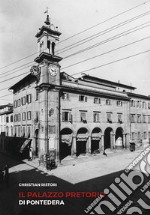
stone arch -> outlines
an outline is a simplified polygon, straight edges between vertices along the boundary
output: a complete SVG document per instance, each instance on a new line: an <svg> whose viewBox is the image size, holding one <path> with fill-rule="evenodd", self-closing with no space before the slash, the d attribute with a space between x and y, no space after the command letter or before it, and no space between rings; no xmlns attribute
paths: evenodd
<svg viewBox="0 0 150 215"><path fill-rule="evenodd" d="M91 133L91 153L95 153L93 154L98 153L100 152L100 147L101 149L100 143L101 139L102 131L99 127L95 127L95 129L94 127Z"/></svg>
<svg viewBox="0 0 150 215"><path fill-rule="evenodd" d="M113 137L114 139L113 135L114 133L112 128L111 127L107 127L104 132L104 150L108 149L112 149L114 144L114 142Z"/></svg>
<svg viewBox="0 0 150 215"><path fill-rule="evenodd" d="M77 137L76 148L76 155L79 156L81 154L86 154L86 153L88 149L88 143L89 131L86 127L83 127L79 128L77 132L77 136L75 137Z"/></svg>
<svg viewBox="0 0 150 215"><path fill-rule="evenodd" d="M115 137L115 148L120 149L118 148L123 148L124 147L123 144L123 134L124 132L122 127L118 127L116 130Z"/></svg>
<svg viewBox="0 0 150 215"><path fill-rule="evenodd" d="M71 155L72 139L73 132L71 128L66 127L64 128L60 131L60 160L64 159L66 157Z"/></svg>

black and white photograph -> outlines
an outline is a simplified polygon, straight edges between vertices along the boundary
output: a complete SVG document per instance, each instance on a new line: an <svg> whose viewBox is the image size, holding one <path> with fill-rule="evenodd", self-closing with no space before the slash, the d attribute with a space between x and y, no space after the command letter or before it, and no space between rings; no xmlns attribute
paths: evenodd
<svg viewBox="0 0 150 215"><path fill-rule="evenodd" d="M59 215L114 214L149 214L150 208L150 64L150 0L0 0L0 215L37 215L46 214Z"/></svg>

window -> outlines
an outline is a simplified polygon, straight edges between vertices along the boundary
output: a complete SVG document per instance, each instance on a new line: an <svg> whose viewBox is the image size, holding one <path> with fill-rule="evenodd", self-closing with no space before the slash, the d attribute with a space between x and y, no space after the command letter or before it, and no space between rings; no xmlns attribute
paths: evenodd
<svg viewBox="0 0 150 215"><path fill-rule="evenodd" d="M16 113L14 116L14 121L17 122L18 120L18 115Z"/></svg>
<svg viewBox="0 0 150 215"><path fill-rule="evenodd" d="M31 94L28 94L26 97L26 101L27 103L31 103Z"/></svg>
<svg viewBox="0 0 150 215"><path fill-rule="evenodd" d="M150 132L148 132L148 137L150 140Z"/></svg>
<svg viewBox="0 0 150 215"><path fill-rule="evenodd" d="M65 100L69 100L69 93L63 93L62 95L62 99Z"/></svg>
<svg viewBox="0 0 150 215"><path fill-rule="evenodd" d="M6 120L6 122L9 123L9 117L7 115Z"/></svg>
<svg viewBox="0 0 150 215"><path fill-rule="evenodd" d="M18 137L20 137L20 130L21 132L20 126L18 126Z"/></svg>
<svg viewBox="0 0 150 215"><path fill-rule="evenodd" d="M150 123L150 115L148 115L148 123Z"/></svg>
<svg viewBox="0 0 150 215"><path fill-rule="evenodd" d="M10 118L11 122L13 122L13 116L12 114Z"/></svg>
<svg viewBox="0 0 150 215"><path fill-rule="evenodd" d="M100 104L101 103L101 99L96 97L94 99L94 103L96 104Z"/></svg>
<svg viewBox="0 0 150 215"><path fill-rule="evenodd" d="M100 113L98 112L93 112L93 122L100 122Z"/></svg>
<svg viewBox="0 0 150 215"><path fill-rule="evenodd" d="M18 105L19 108L21 105L21 100L19 98L17 103Z"/></svg>
<svg viewBox="0 0 150 215"><path fill-rule="evenodd" d="M148 109L150 109L150 101L148 104Z"/></svg>
<svg viewBox="0 0 150 215"><path fill-rule="evenodd" d="M24 105L26 104L26 97L25 96L21 98L21 104Z"/></svg>
<svg viewBox="0 0 150 215"><path fill-rule="evenodd" d="M135 132L132 132L131 135L131 139L134 140L135 140Z"/></svg>
<svg viewBox="0 0 150 215"><path fill-rule="evenodd" d="M142 134L144 135L144 139L148 138L147 137L147 133L145 132Z"/></svg>
<svg viewBox="0 0 150 215"><path fill-rule="evenodd" d="M18 114L18 122L21 121L21 114Z"/></svg>
<svg viewBox="0 0 150 215"><path fill-rule="evenodd" d="M111 103L110 99L106 99L106 105L111 105Z"/></svg>
<svg viewBox="0 0 150 215"><path fill-rule="evenodd" d="M17 106L17 101L15 99L14 104L14 108L18 107Z"/></svg>
<svg viewBox="0 0 150 215"><path fill-rule="evenodd" d="M23 112L22 115L22 120L25 121L26 119L26 112Z"/></svg>
<svg viewBox="0 0 150 215"><path fill-rule="evenodd" d="M135 123L135 114L131 114L130 117L130 121L131 123Z"/></svg>
<svg viewBox="0 0 150 215"><path fill-rule="evenodd" d="M36 89L36 100L39 100L39 89Z"/></svg>
<svg viewBox="0 0 150 215"><path fill-rule="evenodd" d="M117 101L117 106L122 106L122 101Z"/></svg>
<svg viewBox="0 0 150 215"><path fill-rule="evenodd" d="M141 102L139 101L137 101L137 105L136 105L139 109L141 106Z"/></svg>
<svg viewBox="0 0 150 215"><path fill-rule="evenodd" d="M146 103L144 102L142 102L142 108L146 108Z"/></svg>
<svg viewBox="0 0 150 215"><path fill-rule="evenodd" d="M143 123L146 123L146 115L143 115Z"/></svg>
<svg viewBox="0 0 150 215"><path fill-rule="evenodd" d="M122 113L118 113L118 122L121 123L122 123Z"/></svg>
<svg viewBox="0 0 150 215"><path fill-rule="evenodd" d="M112 119L111 118L112 113L107 113L107 121L108 123L112 123Z"/></svg>
<svg viewBox="0 0 150 215"><path fill-rule="evenodd" d="M87 97L83 95L80 95L79 97L79 101L87 102Z"/></svg>
<svg viewBox="0 0 150 215"><path fill-rule="evenodd" d="M85 111L81 111L80 114L80 121L84 123L87 123L86 116L86 112Z"/></svg>
<svg viewBox="0 0 150 215"><path fill-rule="evenodd" d="M53 125L49 125L49 133L51 134L55 134L55 125L51 126Z"/></svg>
<svg viewBox="0 0 150 215"><path fill-rule="evenodd" d="M141 115L138 114L137 117L137 123L141 123Z"/></svg>
<svg viewBox="0 0 150 215"><path fill-rule="evenodd" d="M71 122L72 120L72 116L70 111L63 111L62 114L62 121L65 122Z"/></svg>
<svg viewBox="0 0 150 215"><path fill-rule="evenodd" d="M30 138L30 133L31 131L30 126L28 126L27 131L27 138Z"/></svg>
<svg viewBox="0 0 150 215"><path fill-rule="evenodd" d="M135 101L133 100L130 101L130 106L133 107L135 107Z"/></svg>
<svg viewBox="0 0 150 215"><path fill-rule="evenodd" d="M141 138L141 135L139 131L138 133L138 140L142 139Z"/></svg>
<svg viewBox="0 0 150 215"><path fill-rule="evenodd" d="M28 111L27 114L27 120L31 120L31 111Z"/></svg>
<svg viewBox="0 0 150 215"><path fill-rule="evenodd" d="M22 129L22 137L25 137L25 126L23 126Z"/></svg>

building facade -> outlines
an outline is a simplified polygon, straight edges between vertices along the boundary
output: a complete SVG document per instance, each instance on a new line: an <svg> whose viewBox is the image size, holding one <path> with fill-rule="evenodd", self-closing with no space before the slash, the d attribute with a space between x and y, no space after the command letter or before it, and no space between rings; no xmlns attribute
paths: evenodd
<svg viewBox="0 0 150 215"><path fill-rule="evenodd" d="M14 108L14 135L32 139L31 145L36 156L40 158L43 154L47 153L52 149L56 149L56 162L58 163L67 156L70 155L75 157L81 154L88 154L100 152L106 150L112 150L118 148L128 148L130 140L142 144L143 139L148 140L150 137L150 97L140 95L135 93L135 87L83 74L80 78L75 78L64 72L60 72L60 61L63 59L55 54L55 47L61 34L57 28L52 28L48 14L45 24L42 26L36 35L38 46L38 55L35 60L35 64L23 79L18 82L9 89L13 90Z"/></svg>
<svg viewBox="0 0 150 215"><path fill-rule="evenodd" d="M3 133L5 133L6 136L13 136L13 106L12 104L9 104L5 105L1 105L0 108L0 134Z"/></svg>

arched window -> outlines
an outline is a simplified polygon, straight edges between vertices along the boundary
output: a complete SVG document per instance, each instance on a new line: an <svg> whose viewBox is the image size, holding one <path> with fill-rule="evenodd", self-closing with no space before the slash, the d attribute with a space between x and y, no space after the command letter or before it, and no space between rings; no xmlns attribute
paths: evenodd
<svg viewBox="0 0 150 215"><path fill-rule="evenodd" d="M52 55L55 55L55 44L56 43L52 42Z"/></svg>

